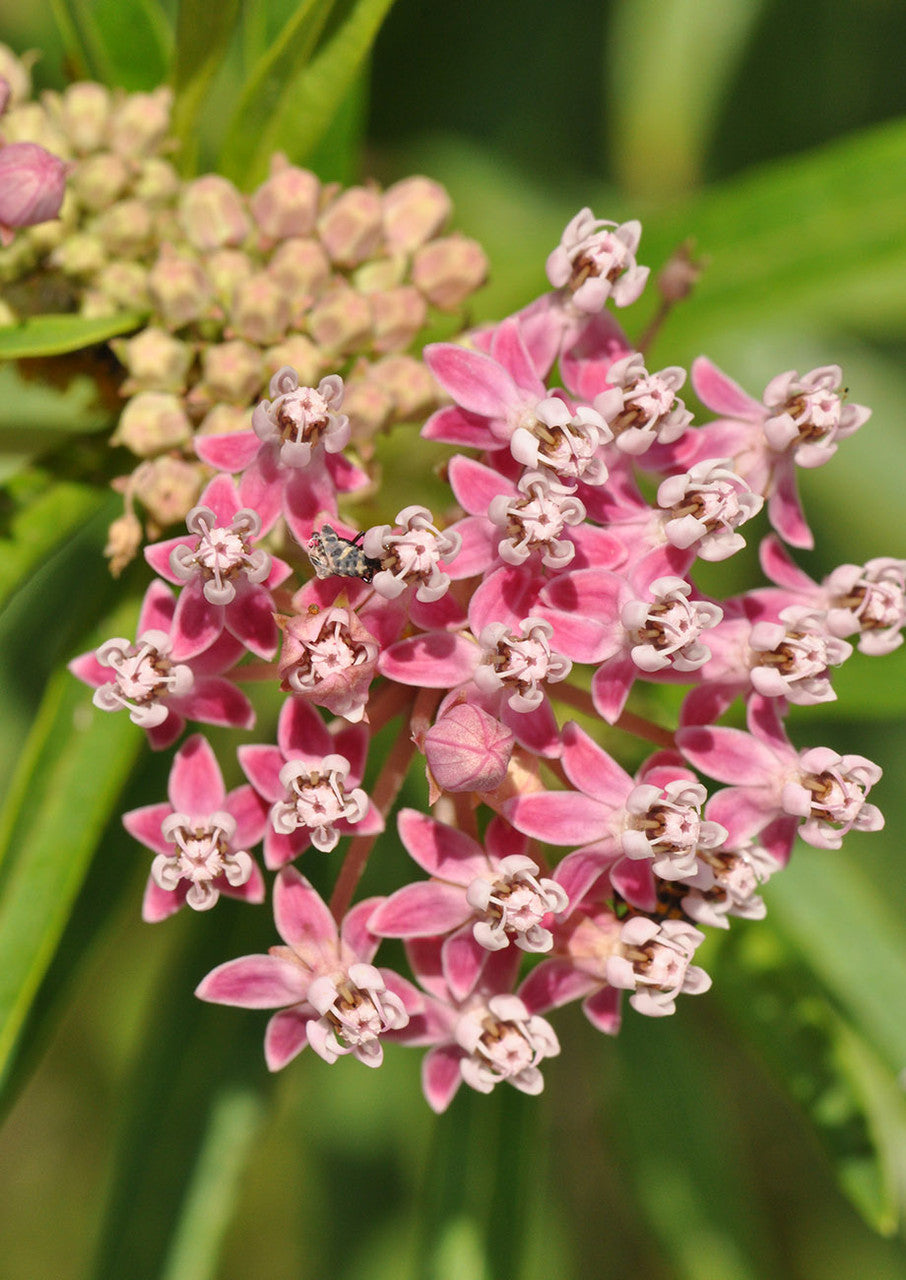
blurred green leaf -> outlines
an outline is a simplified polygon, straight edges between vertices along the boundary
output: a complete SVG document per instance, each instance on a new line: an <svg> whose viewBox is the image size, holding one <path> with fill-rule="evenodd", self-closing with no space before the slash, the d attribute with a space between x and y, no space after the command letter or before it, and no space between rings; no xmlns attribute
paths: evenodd
<svg viewBox="0 0 906 1280"><path fill-rule="evenodd" d="M157 0L52 0L56 19L69 52L76 52L78 66L85 64L85 73L111 87L120 87L129 91L148 90L161 83L165 77L172 47L172 31L165 11Z"/></svg>
<svg viewBox="0 0 906 1280"><path fill-rule="evenodd" d="M53 956L97 844L142 744L142 734L124 717L109 716L87 709L85 688L63 669L51 680L0 814L0 859L12 852L14 860L0 890L0 1082L6 1079L28 1011Z"/></svg>
<svg viewBox="0 0 906 1280"><path fill-rule="evenodd" d="M239 0L225 0L213 5L204 0L180 0L177 20L174 69L175 98L172 118L174 135L182 144L180 160L184 173L191 172L195 161L195 147L194 138L198 117L212 83L224 61L232 40L239 12Z"/></svg>
<svg viewBox="0 0 906 1280"><path fill-rule="evenodd" d="M14 591L31 576L56 548L70 539L107 501L107 495L88 485L65 481L53 482L31 497L30 501L16 508L0 539L0 610L5 605Z"/></svg>
<svg viewBox="0 0 906 1280"><path fill-rule="evenodd" d="M123 312L113 317L91 318L68 314L35 316L16 325L0 327L0 360L50 356L76 351L107 341L111 338L138 328L144 323L144 317L138 313Z"/></svg>
<svg viewBox="0 0 906 1280"><path fill-rule="evenodd" d="M764 0L630 0L623 0L614 7L606 44L608 112L607 129L612 161L623 190L644 199L671 197L698 184L707 149L719 118L717 107L727 91L750 36L765 10Z"/></svg>
<svg viewBox="0 0 906 1280"><path fill-rule="evenodd" d="M255 185L267 176L270 158L275 151L283 151L296 163L307 158L324 135L353 86L379 28L394 0L348 0L338 5L332 0L304 0L250 77L226 137L221 162L222 172L244 186ZM321 44L312 53L329 17L331 23Z"/></svg>

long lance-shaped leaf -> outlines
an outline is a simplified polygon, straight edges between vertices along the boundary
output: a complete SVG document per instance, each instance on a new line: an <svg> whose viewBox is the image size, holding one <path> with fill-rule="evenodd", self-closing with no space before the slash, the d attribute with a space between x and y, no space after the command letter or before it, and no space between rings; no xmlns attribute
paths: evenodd
<svg viewBox="0 0 906 1280"><path fill-rule="evenodd" d="M15 512L0 544L0 610L12 595L56 549L71 539L104 504L107 498L91 487L74 482L60 481L51 484L28 504Z"/></svg>
<svg viewBox="0 0 906 1280"><path fill-rule="evenodd" d="M183 144L181 161L185 169L190 169L194 161L193 139L197 120L206 96L216 75L223 63L232 40L239 10L239 0L223 0L215 5L203 0L180 0L177 22L174 70L175 98L173 112L173 133Z"/></svg>
<svg viewBox="0 0 906 1280"><path fill-rule="evenodd" d="M112 87L121 87L129 91L150 89L160 83L166 74L172 43L172 32L166 12L157 0L53 0L54 14L68 54L73 55L80 75L88 74Z"/></svg>
<svg viewBox="0 0 906 1280"><path fill-rule="evenodd" d="M266 176L270 157L276 151L286 152L294 161L305 159L323 136L358 75L379 28L393 0L359 0L349 5L342 20L334 26L313 57L287 78L277 102L268 99L269 107L257 111L258 128L233 134L223 161L230 166L228 175L245 184L259 182ZM241 160L230 153L234 145Z"/></svg>
<svg viewBox="0 0 906 1280"><path fill-rule="evenodd" d="M141 747L143 735L123 716L108 716L86 708L86 692L64 668L51 680L0 816L3 846L14 845L14 861L0 891L0 1085L6 1079L28 1011L50 964L98 842Z"/></svg>
<svg viewBox="0 0 906 1280"><path fill-rule="evenodd" d="M57 355L84 349L138 328L145 322L141 313L123 312L111 317L89 318L71 314L35 316L18 324L0 327L0 359L12 360L16 359Z"/></svg>

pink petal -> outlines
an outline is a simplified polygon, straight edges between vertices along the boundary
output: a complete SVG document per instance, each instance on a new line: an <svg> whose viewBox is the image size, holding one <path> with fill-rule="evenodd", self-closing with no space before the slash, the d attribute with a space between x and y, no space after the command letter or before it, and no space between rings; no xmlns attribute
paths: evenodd
<svg viewBox="0 0 906 1280"><path fill-rule="evenodd" d="M526 618L532 614L543 581L530 569L524 566L515 567L507 565L492 572L473 593L469 607L469 623L474 634L479 635L482 629L491 622L503 622L514 630Z"/></svg>
<svg viewBox="0 0 906 1280"><path fill-rule="evenodd" d="M236 821L237 825L234 840L235 846L247 850L258 844L261 840L267 825L268 804L250 785L242 785L227 794L223 807Z"/></svg>
<svg viewBox="0 0 906 1280"><path fill-rule="evenodd" d="M542 1013L552 1008L557 1008L587 995L599 986L599 982L587 973L583 972L568 960L557 958L543 961L534 969L520 986L517 993L532 1013Z"/></svg>
<svg viewBox="0 0 906 1280"><path fill-rule="evenodd" d="M271 449L262 449L257 459L244 470L239 484L239 495L242 506L255 510L262 522L262 534L267 533L273 526L281 513L283 498L284 476L275 463Z"/></svg>
<svg viewBox="0 0 906 1280"><path fill-rule="evenodd" d="M234 473L245 470L252 462L261 447L261 441L252 430L215 435L196 435L194 442L196 452L201 459L216 469Z"/></svg>
<svg viewBox="0 0 906 1280"><path fill-rule="evenodd" d="M494 359L487 355L448 343L430 344L424 348L423 357L437 380L458 405L470 412L489 418L505 418L508 407L517 405L522 398L513 377Z"/></svg>
<svg viewBox="0 0 906 1280"><path fill-rule="evenodd" d="M591 688L594 705L599 714L610 724L615 724L621 715L638 672L637 668L628 655L617 655L602 664L594 674Z"/></svg>
<svg viewBox="0 0 906 1280"><path fill-rule="evenodd" d="M570 721L563 727L563 763L566 774L571 783L580 790L615 808L622 805L635 784L629 774L581 728L574 722Z"/></svg>
<svg viewBox="0 0 906 1280"><path fill-rule="evenodd" d="M173 572L170 565L170 553L180 546L191 546L195 536L185 532L183 535L146 545L144 549L144 557L151 568L158 576L175 585L180 585L184 580L176 576Z"/></svg>
<svg viewBox="0 0 906 1280"><path fill-rule="evenodd" d="M155 580L150 585L144 596L140 612L136 634L139 636L147 630L160 630L169 633L175 610L175 600L173 592L162 582Z"/></svg>
<svg viewBox="0 0 906 1280"><path fill-rule="evenodd" d="M448 532L460 534L461 542L460 550L447 570L454 581L482 575L496 558L500 537L500 530L491 524L485 516L469 516L449 526Z"/></svg>
<svg viewBox="0 0 906 1280"><path fill-rule="evenodd" d="M464 887L475 877L488 869L488 862L480 847L470 836L415 809L405 808L399 811L397 819L399 835L408 852L419 865L430 874Z"/></svg>
<svg viewBox="0 0 906 1280"><path fill-rule="evenodd" d="M501 443L491 434L485 417L469 413L455 406L442 408L431 415L420 431L422 438L467 447L486 449L493 449Z"/></svg>
<svg viewBox="0 0 906 1280"><path fill-rule="evenodd" d="M206 1001L249 1008L273 1008L294 1004L303 999L308 982L299 966L281 957L268 954L246 956L225 963L212 970L196 988L195 995Z"/></svg>
<svg viewBox="0 0 906 1280"><path fill-rule="evenodd" d="M255 905L263 903L266 897L266 884L262 873L257 863L253 863L249 878L245 884L237 886L230 885L223 876L218 877L217 887L226 896Z"/></svg>
<svg viewBox="0 0 906 1280"><path fill-rule="evenodd" d="M234 684L220 677L209 676L197 679L192 691L186 698L170 700L171 709L183 712L188 719L211 724L247 728L253 727L255 718L254 710L248 699Z"/></svg>
<svg viewBox="0 0 906 1280"><path fill-rule="evenodd" d="M462 887L431 880L405 886L391 895L372 915L369 922L370 928L382 936L395 937L431 936L445 934L459 927L472 913Z"/></svg>
<svg viewBox="0 0 906 1280"><path fill-rule="evenodd" d="M515 711L504 701L500 714L502 722L512 731L517 741L528 750L547 759L557 758L561 753L562 748L559 727L549 700L546 696L542 703L532 711L524 712Z"/></svg>
<svg viewBox="0 0 906 1280"><path fill-rule="evenodd" d="M270 804L284 798L284 789L279 780L279 772L285 762L283 754L274 746L262 744L247 744L237 747L237 754L241 767L255 790Z"/></svg>
<svg viewBox="0 0 906 1280"><path fill-rule="evenodd" d="M371 927L370 920L383 900L377 896L361 901L348 911L341 922L340 935L342 941L355 955L359 961L369 963L377 950L380 939Z"/></svg>
<svg viewBox="0 0 906 1280"><path fill-rule="evenodd" d="M309 949L313 943L319 951L336 947L338 937L337 926L327 906L308 881L292 867L286 867L280 873L274 885L274 916L278 931L285 942L297 949Z"/></svg>
<svg viewBox="0 0 906 1280"><path fill-rule="evenodd" d="M677 746L688 761L697 769L717 781L756 786L769 786L778 771L778 762L774 753L750 734L735 729L693 726L679 730L676 735Z"/></svg>
<svg viewBox="0 0 906 1280"><path fill-rule="evenodd" d="M583 849L579 849L563 858L555 870L554 877L568 895L571 906L576 907L599 879L620 857L615 834Z"/></svg>
<svg viewBox="0 0 906 1280"><path fill-rule="evenodd" d="M279 716L277 737L279 746L287 759L300 757L319 760L333 752L333 740L317 711L302 699L288 697Z"/></svg>
<svg viewBox="0 0 906 1280"><path fill-rule="evenodd" d="M710 799L707 806L709 820L718 822L727 829L727 847L733 847L744 843L759 833L776 814L777 805L772 804L770 795L763 790L749 790L744 787L729 787L716 792Z"/></svg>
<svg viewBox="0 0 906 1280"><path fill-rule="evenodd" d="M519 387L533 395L543 398L545 394L545 388L539 377L522 335L520 324L517 318L511 317L501 322L494 331L490 348L490 356L506 369Z"/></svg>
<svg viewBox="0 0 906 1280"><path fill-rule="evenodd" d="M605 987L588 998L583 1005L583 1010L594 1027L608 1035L616 1035L619 1031L621 1023L621 1007L622 999L620 990L610 987Z"/></svg>
<svg viewBox="0 0 906 1280"><path fill-rule="evenodd" d="M505 802L503 811L508 821L526 834L559 846L589 844L607 834L612 811L610 806L572 791L536 792L514 798Z"/></svg>
<svg viewBox="0 0 906 1280"><path fill-rule="evenodd" d="M486 516L488 506L493 498L502 494L516 495L516 488L500 473L465 455L457 454L450 459L448 467L449 483L459 503L468 514Z"/></svg>
<svg viewBox="0 0 906 1280"><path fill-rule="evenodd" d="M795 470L791 465L775 468L775 487L768 499L767 509L770 522L787 543L800 548L811 549L814 545L814 539L811 531L805 520L797 492Z"/></svg>
<svg viewBox="0 0 906 1280"><path fill-rule="evenodd" d="M307 1046L307 1028L314 1014L304 1015L295 1010L283 1010L274 1015L269 1021L265 1033L265 1060L270 1071L278 1071L300 1053Z"/></svg>
<svg viewBox="0 0 906 1280"><path fill-rule="evenodd" d="M224 606L210 604L204 597L200 579L193 579L181 592L176 608L172 631L172 656L175 661L183 661L192 658L210 648L220 635L224 625Z"/></svg>
<svg viewBox="0 0 906 1280"><path fill-rule="evenodd" d="M142 906L142 920L147 923L158 923L178 912L184 906L187 886L182 882L176 889L169 891L163 889L149 876L145 889Z"/></svg>
<svg viewBox="0 0 906 1280"><path fill-rule="evenodd" d="M238 587L235 599L225 612L225 620L228 630L252 652L265 660L270 660L276 652L279 641L279 631L274 620L274 603L269 591L263 586L246 582Z"/></svg>
<svg viewBox="0 0 906 1280"><path fill-rule="evenodd" d="M655 910L657 903L657 889L650 862L646 860L635 860L624 857L619 860L610 871L611 884L631 905L642 911L650 912Z"/></svg>
<svg viewBox="0 0 906 1280"><path fill-rule="evenodd" d="M392 645L380 655L378 666L380 673L403 684L432 688L449 688L469 680L480 656L479 647L464 636L448 632L436 631L416 635Z"/></svg>
<svg viewBox="0 0 906 1280"><path fill-rule="evenodd" d="M449 1106L462 1081L459 1066L463 1051L453 1046L442 1045L431 1050L427 1053L422 1066L422 1081L423 1091L430 1107L438 1114L443 1113Z"/></svg>
<svg viewBox="0 0 906 1280"><path fill-rule="evenodd" d="M560 371L565 385L572 394L584 401L591 402L595 396L608 387L607 375L612 364L617 360L630 353L632 348L621 328L607 312L601 312L588 322L568 349L560 355Z"/></svg>
<svg viewBox="0 0 906 1280"><path fill-rule="evenodd" d="M759 551L759 556L761 567L766 576L778 585L794 591L810 594L814 592L816 584L809 576L794 563L778 538L773 535L769 535L762 540Z"/></svg>
<svg viewBox="0 0 906 1280"><path fill-rule="evenodd" d="M473 990L484 972L490 953L475 941L471 923L453 933L444 942L441 952L443 971L452 996L458 1001L464 1000Z"/></svg>
<svg viewBox="0 0 906 1280"><path fill-rule="evenodd" d="M172 854L174 848L173 844L165 840L162 834L161 823L174 812L172 806L167 803L156 803L127 812L122 815L122 821L125 828L133 838L158 854Z"/></svg>
<svg viewBox="0 0 906 1280"><path fill-rule="evenodd" d="M758 422L765 416L764 407L752 398L737 384L705 357L697 357L691 367L691 382L697 396L707 408L723 416Z"/></svg>
<svg viewBox="0 0 906 1280"><path fill-rule="evenodd" d="M221 771L213 751L206 739L201 734L195 734L184 742L174 758L168 785L168 796L174 810L195 817L204 817L224 807L225 793Z"/></svg>
<svg viewBox="0 0 906 1280"><path fill-rule="evenodd" d="M214 512L217 525L230 525L241 505L236 485L230 475L221 474L214 477L205 488L200 497L198 505L206 506Z"/></svg>

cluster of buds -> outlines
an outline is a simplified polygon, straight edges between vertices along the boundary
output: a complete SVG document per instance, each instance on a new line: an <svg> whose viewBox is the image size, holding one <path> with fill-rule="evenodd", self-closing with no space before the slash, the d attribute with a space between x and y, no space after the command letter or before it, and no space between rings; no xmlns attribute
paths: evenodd
<svg viewBox="0 0 906 1280"><path fill-rule="evenodd" d="M423 364L408 352L437 311L457 315L486 277L487 261L477 242L445 230L452 208L444 187L425 177L411 177L382 191L373 184L342 189L275 155L268 176L249 196L215 173L184 182L168 158L176 146L170 136L171 91L129 95L86 81L30 102L26 66L0 45L0 72L7 65L20 87L20 99L7 120L11 137L45 144L67 161L71 180L59 223L33 231L0 256L0 280L6 281L4 317L10 323L27 300L21 280L44 281L51 272L64 296L60 308L96 317L140 310L147 324L133 336L110 344L124 371L119 390L126 399L113 440L140 461L116 486L124 495L125 515L112 526L108 551L114 573L122 570L143 542L185 518L211 472L200 464L193 447L195 436L246 430L273 374L289 364L310 385L337 371L345 376L345 409L359 455L368 460L376 432L422 418L439 403L438 388ZM144 513L144 527L135 512L136 502Z"/></svg>
<svg viewBox="0 0 906 1280"><path fill-rule="evenodd" d="M12 245L16 229L45 223L56 218L62 204L65 191L66 167L59 157L35 142L25 141L6 142L0 135L0 246ZM14 98L14 88L4 76L0 73L0 116L4 115Z"/></svg>
<svg viewBox="0 0 906 1280"><path fill-rule="evenodd" d="M171 769L168 800L125 814L126 828L154 853L143 916L156 922L182 908L211 909L222 892L259 904L267 892L255 847L274 876L276 943L267 954L228 959L199 983L201 999L273 1012L264 1039L268 1066L281 1069L307 1045L328 1062L348 1053L377 1068L386 1042L426 1048L422 1083L430 1106L442 1112L462 1083L486 1093L502 1080L529 1094L544 1087L540 1063L560 1050L550 1013L575 1000L602 1033L619 1031L623 992L639 1015L669 1016L679 996L706 992L712 979L694 960L706 929L765 915L759 887L788 861L795 837L834 850L848 830L878 830L883 817L865 797L881 772L869 759L820 746L798 750L784 732L787 709L834 698L830 671L853 652L886 653L902 642L906 561L879 558L812 582L784 549L812 543L796 490L795 467L821 464L869 415L846 400L836 366L778 376L757 402L705 359L693 365L693 387L716 418L696 427L681 400L683 369L649 370L607 308L634 302L648 275L635 261L640 225L605 223L583 209L547 262L552 290L501 323L425 349L425 362L451 401L426 419L421 437L454 447L446 472L460 515L444 527L417 503L365 531L346 525L337 502L363 479L343 453L352 435L341 377L330 373L314 385L293 367L278 369L248 431L198 436L198 455L218 472L187 519L187 533L145 549L154 572L134 642L117 637L71 664L104 710L125 709L158 749L175 743L187 720L249 728L254 711L238 684L272 674L285 695L273 740L237 748L246 784L227 794L213 750L199 733L182 742ZM762 540L762 565L771 583L722 601L705 597L692 580L696 561L723 561L738 552L761 508L775 530ZM381 832L392 825L421 874L379 896L355 902L356 884ZM675 729L641 718L630 705L635 681L688 686ZM621 732L656 748L632 775L603 747ZM339 860L328 905L295 865L301 857ZM308 555L309 573L274 555L274 531L287 529ZM384 938L403 939L411 974L373 964ZM425 778L425 810L394 803L411 766ZM373 736L396 720L397 741L368 764ZM720 722L735 703L744 707L746 728Z"/></svg>

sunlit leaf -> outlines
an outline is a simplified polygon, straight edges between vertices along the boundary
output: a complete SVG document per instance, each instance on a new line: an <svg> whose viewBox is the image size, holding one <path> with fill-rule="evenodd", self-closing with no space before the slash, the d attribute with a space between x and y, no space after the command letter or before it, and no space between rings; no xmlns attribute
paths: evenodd
<svg viewBox="0 0 906 1280"><path fill-rule="evenodd" d="M107 497L90 486L73 482L61 481L52 483L35 495L31 501L16 510L8 526L0 537L0 609L4 606L13 591L43 563L54 549L67 541L98 511Z"/></svg>
<svg viewBox="0 0 906 1280"><path fill-rule="evenodd" d="M213 5L203 0L180 0L176 30L174 73L175 100L173 110L173 132L183 145L181 160L185 171L190 171L194 160L193 137L198 117L215 76L220 69L232 40L239 11L239 0L227 0Z"/></svg>
<svg viewBox="0 0 906 1280"><path fill-rule="evenodd" d="M15 325L0 327L0 360L57 355L75 351L107 341L111 338L131 331L143 325L144 317L138 313L124 312L112 317L90 318L69 314L36 316Z"/></svg>

